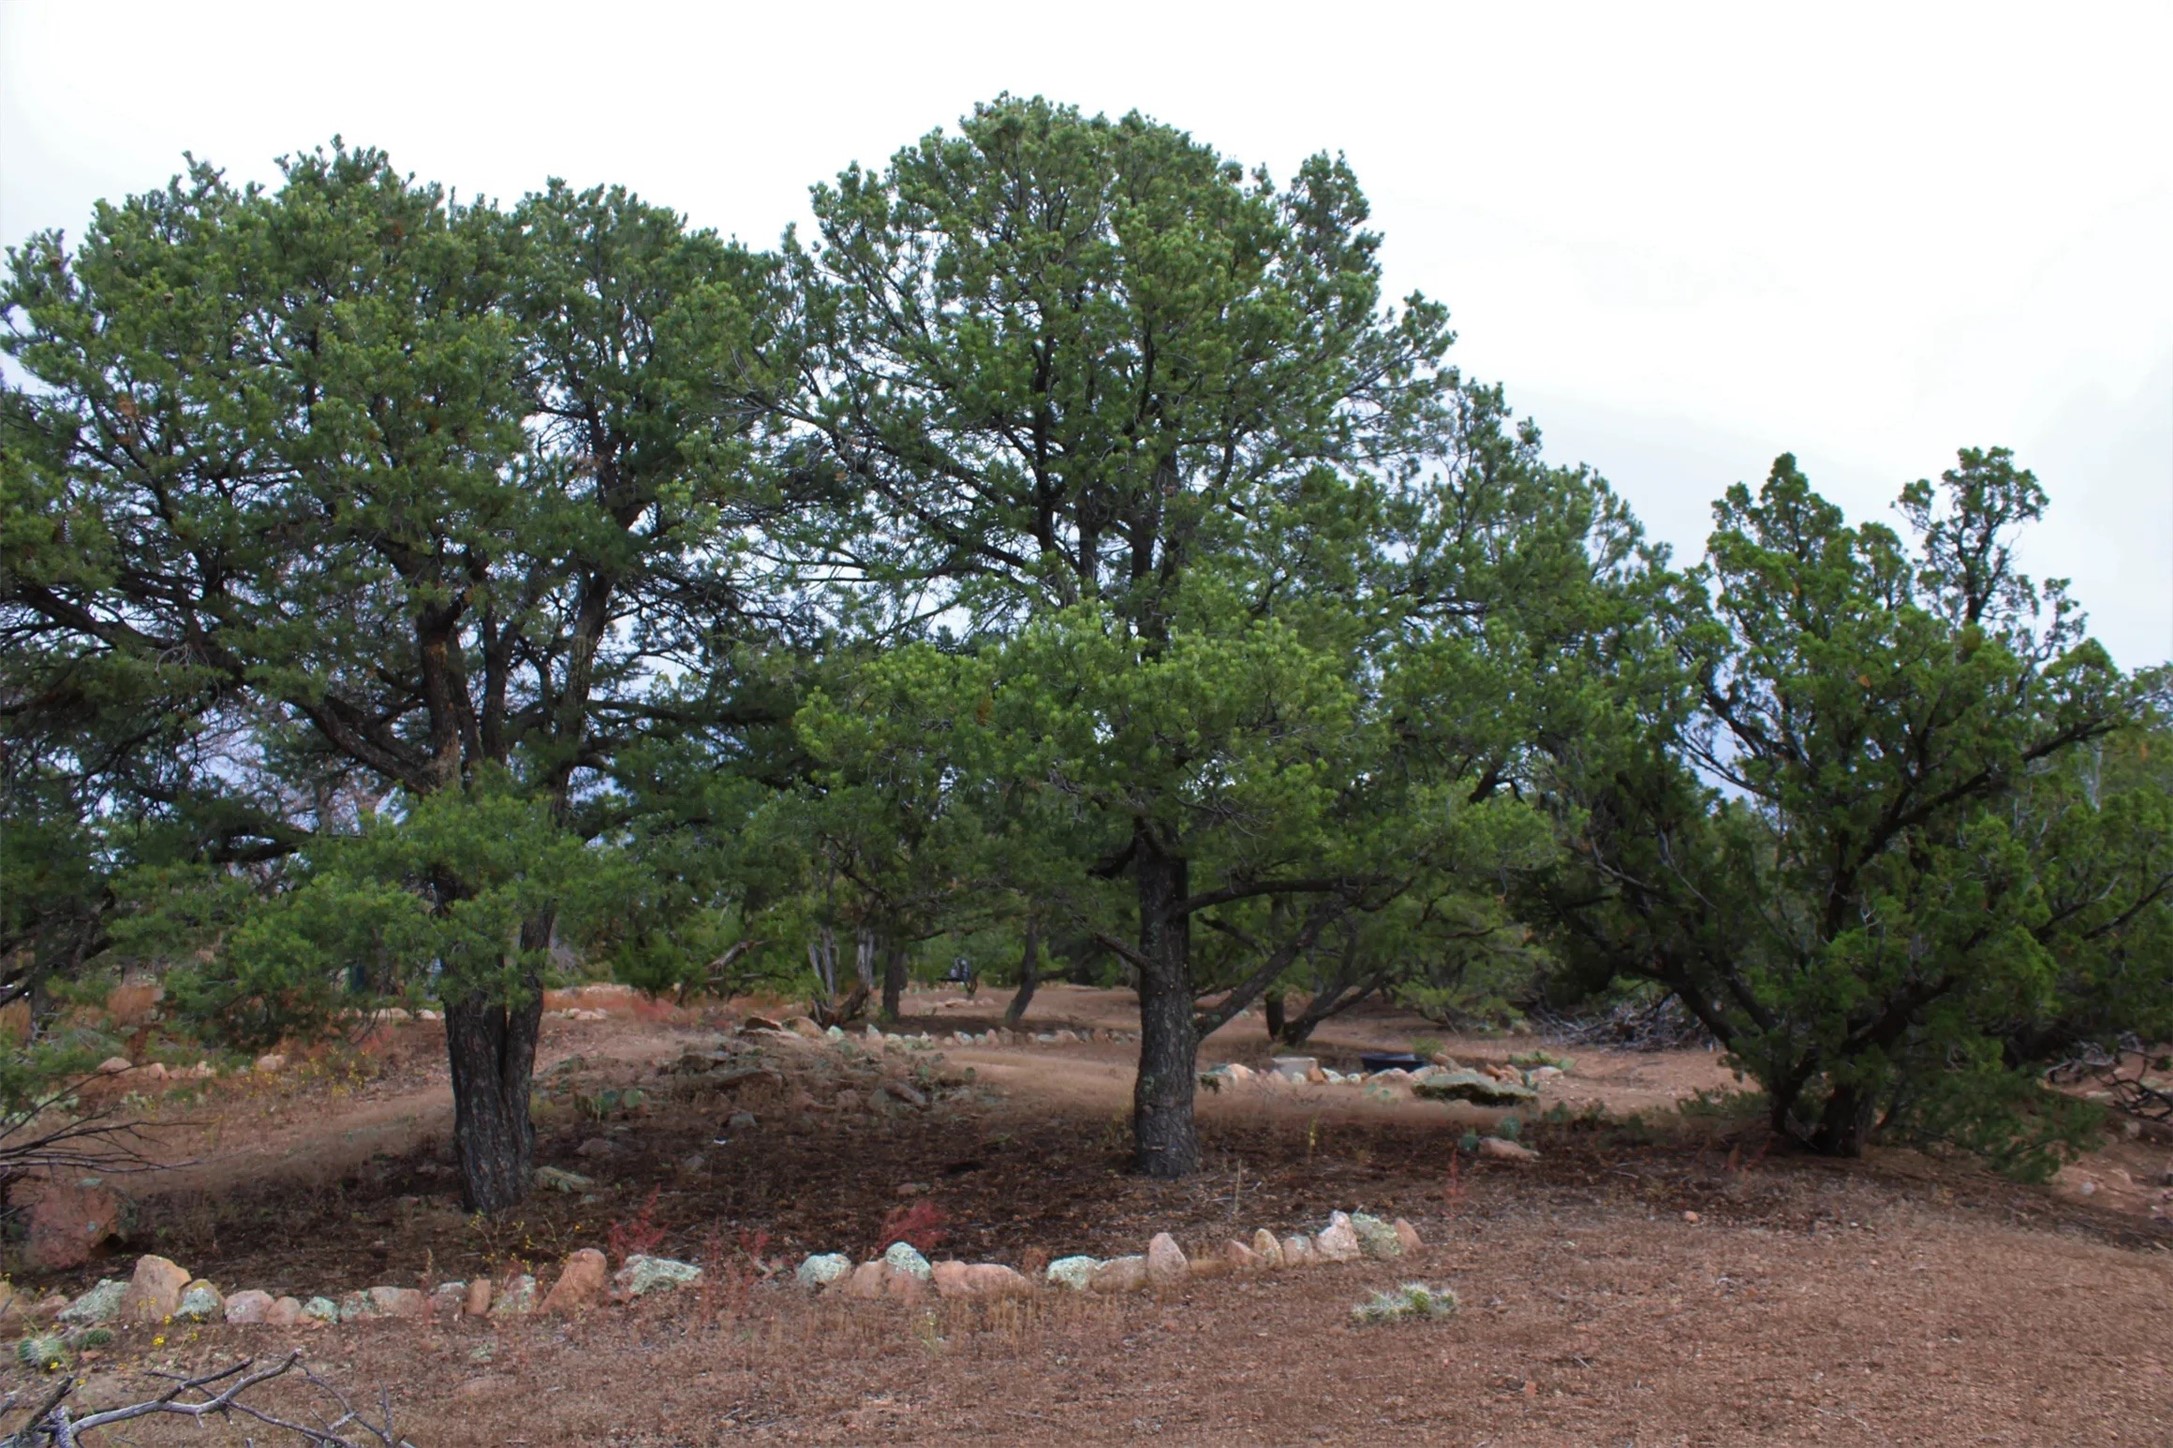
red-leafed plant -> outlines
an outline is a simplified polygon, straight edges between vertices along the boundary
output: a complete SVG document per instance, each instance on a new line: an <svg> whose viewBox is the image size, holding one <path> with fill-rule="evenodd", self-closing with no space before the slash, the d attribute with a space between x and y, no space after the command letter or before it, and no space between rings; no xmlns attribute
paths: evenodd
<svg viewBox="0 0 2173 1448"><path fill-rule="evenodd" d="M876 1247L878 1253L898 1242L904 1242L925 1255L934 1251L946 1235L947 1216L935 1202L924 1199L891 1211L884 1221Z"/></svg>
<svg viewBox="0 0 2173 1448"><path fill-rule="evenodd" d="M629 1256L652 1254L666 1236L666 1228L655 1219L660 1188L652 1188L644 1202L632 1216L611 1222L607 1235L607 1248L612 1259L622 1264Z"/></svg>

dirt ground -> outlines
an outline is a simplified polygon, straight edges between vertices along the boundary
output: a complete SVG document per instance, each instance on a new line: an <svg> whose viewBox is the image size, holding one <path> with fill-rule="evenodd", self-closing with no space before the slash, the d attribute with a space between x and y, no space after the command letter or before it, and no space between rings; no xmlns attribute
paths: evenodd
<svg viewBox="0 0 2173 1448"><path fill-rule="evenodd" d="M331 1056L179 1108L164 1149L190 1161L148 1184L119 1259L20 1286L73 1291L153 1250L222 1285L315 1294L553 1265L566 1250L649 1228L659 1250L710 1266L700 1300L605 1312L574 1323L367 1324L311 1333L228 1327L128 1331L91 1361L86 1401L120 1398L146 1374L303 1349L326 1377L388 1404L415 1444L1018 1443L1056 1436L1087 1443L1822 1444L2173 1444L2173 1232L2159 1175L2173 1166L2173 1144L2117 1136L2049 1188L2020 1187L1955 1161L1895 1150L1843 1165L1787 1154L1716 1095L1738 1085L1710 1054L1582 1050L1521 1121L1537 1162L1470 1162L1453 1143L1501 1113L1376 1097L1351 1086L1234 1088L1201 1096L1208 1170L1184 1183L1151 1183L1122 1171L1133 1047L1121 1042L942 1048L916 1078L936 1099L918 1109L879 1090L871 1062L829 1046L777 1050L726 1095L685 1089L670 1063L724 1041L722 1016L657 1011L614 996L609 1019L546 1022L539 1157L596 1179L590 1193L541 1192L507 1222L462 1217L446 1148L451 1116L436 1026L399 1026L357 1058ZM948 1234L938 1254L1030 1264L1038 1256L1136 1251L1159 1229L1198 1254L1262 1225L1283 1233L1318 1227L1336 1207L1410 1218L1431 1244L1418 1261L1197 1280L1175 1295L913 1308L807 1300L761 1267L815 1250L871 1251L885 1215L907 1202L935 1203ZM1365 1049L1445 1048L1467 1064L1503 1060L1540 1042L1451 1038L1415 1018L1379 1011L1331 1022L1308 1050L1340 1068ZM1355 1327L1348 1311L1368 1291L1415 1277L1455 1289L1462 1309L1441 1322ZM1039 996L1027 1029L1129 1027L1129 996L1054 987ZM1003 1000L917 993L909 1028L982 1030ZM1206 1043L1201 1061L1267 1061L1258 1018L1242 1019ZM144 1430L113 1442L243 1442L238 1428ZM601 1093L643 1089L631 1108Z"/></svg>

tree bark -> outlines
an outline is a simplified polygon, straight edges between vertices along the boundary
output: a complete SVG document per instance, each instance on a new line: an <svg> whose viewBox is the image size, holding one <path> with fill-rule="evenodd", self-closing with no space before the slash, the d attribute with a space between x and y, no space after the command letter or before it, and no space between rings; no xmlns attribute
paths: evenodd
<svg viewBox="0 0 2173 1448"><path fill-rule="evenodd" d="M534 1161L534 1130L529 1108L532 1067L542 1011L541 982L530 978L527 1003L512 1010L479 992L445 1002L445 1024L455 1110L455 1133L465 1212L494 1215L520 1203L529 1193Z"/></svg>
<svg viewBox="0 0 2173 1448"><path fill-rule="evenodd" d="M1847 1158L1861 1157L1874 1117L1873 1101L1856 1088L1836 1086L1821 1111L1820 1120L1808 1144L1817 1154Z"/></svg>
<svg viewBox="0 0 2173 1448"><path fill-rule="evenodd" d="M1038 922L1029 916L1026 925L1018 989L1005 1013L1004 1021L1007 1028L1016 1029L1031 1004L1039 979L1039 954L1040 936Z"/></svg>
<svg viewBox="0 0 2173 1448"><path fill-rule="evenodd" d="M893 943L885 959L882 984L882 1013L885 1020L895 1024L902 1018L902 997L907 979L908 953L903 945Z"/></svg>
<svg viewBox="0 0 2173 1448"><path fill-rule="evenodd" d="M1280 1040L1286 1027L1287 1013L1286 992L1278 988L1268 992L1264 1000L1263 1007L1267 1034L1271 1042Z"/></svg>
<svg viewBox="0 0 2173 1448"><path fill-rule="evenodd" d="M1188 862L1164 853L1143 830L1134 863L1140 918L1139 996L1141 1015L1141 1051L1135 1089L1135 1169L1145 1175L1165 1179L1180 1178L1199 1170L1200 1154L1194 1114L1197 1044L1189 963L1189 920L1173 908L1188 895Z"/></svg>

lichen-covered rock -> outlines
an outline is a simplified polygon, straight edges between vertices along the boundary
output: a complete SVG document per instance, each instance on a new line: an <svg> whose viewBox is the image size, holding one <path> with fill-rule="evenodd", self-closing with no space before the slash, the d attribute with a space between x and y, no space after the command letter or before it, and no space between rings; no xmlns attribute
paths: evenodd
<svg viewBox="0 0 2173 1448"><path fill-rule="evenodd" d="M338 1300L338 1320L343 1323L355 1323L381 1315L366 1290L357 1290L342 1295Z"/></svg>
<svg viewBox="0 0 2173 1448"><path fill-rule="evenodd" d="M851 1258L841 1253L822 1253L809 1255L795 1270L795 1279L801 1286L812 1290L822 1288L849 1276L855 1268Z"/></svg>
<svg viewBox="0 0 2173 1448"><path fill-rule="evenodd" d="M885 1252L882 1260L892 1271L906 1274L924 1282L932 1278L932 1270L926 1258L907 1242L894 1242Z"/></svg>
<svg viewBox="0 0 2173 1448"><path fill-rule="evenodd" d="M429 1293L428 1314L434 1321L458 1317L463 1312L469 1287L468 1282L455 1280L439 1284Z"/></svg>
<svg viewBox="0 0 2173 1448"><path fill-rule="evenodd" d="M1358 1237L1347 1214L1338 1211L1331 1213L1330 1225L1315 1235L1313 1242L1315 1253L1324 1260L1337 1263L1356 1260L1362 1255Z"/></svg>
<svg viewBox="0 0 2173 1448"><path fill-rule="evenodd" d="M489 1300L488 1315L493 1318L504 1318L526 1315L534 1311L537 1301L537 1282L531 1274L516 1274L502 1284L494 1284Z"/></svg>
<svg viewBox="0 0 2173 1448"><path fill-rule="evenodd" d="M275 1301L269 1293L257 1289L248 1289L225 1298L223 1306L224 1320L231 1325L253 1325L265 1323Z"/></svg>
<svg viewBox="0 0 2173 1448"><path fill-rule="evenodd" d="M1536 1101L1538 1092L1519 1083L1500 1080L1474 1070L1454 1070L1435 1073L1414 1085L1414 1094L1425 1100L1462 1101L1491 1106L1512 1106Z"/></svg>
<svg viewBox="0 0 2173 1448"><path fill-rule="evenodd" d="M536 1168L534 1176L535 1185L571 1194L594 1189L596 1184L594 1180L581 1174L550 1166Z"/></svg>
<svg viewBox="0 0 2173 1448"><path fill-rule="evenodd" d="M328 1325L336 1325L340 1320L340 1312L338 1304L328 1297L314 1296L302 1303L300 1316L303 1322L316 1322Z"/></svg>
<svg viewBox="0 0 2173 1448"><path fill-rule="evenodd" d="M1084 1255L1073 1255L1051 1261L1045 1271L1046 1281L1076 1291L1087 1290L1097 1269L1103 1265L1101 1259Z"/></svg>
<svg viewBox="0 0 2173 1448"><path fill-rule="evenodd" d="M700 1282L703 1270L698 1266L678 1260L637 1254L629 1257L613 1279L613 1289L623 1298L638 1298L658 1290L674 1290Z"/></svg>
<svg viewBox="0 0 2173 1448"><path fill-rule="evenodd" d="M1403 1256L1403 1245L1393 1226L1377 1217L1362 1213L1354 1213L1349 1220L1362 1254L1368 1258L1378 1260L1392 1260Z"/></svg>
<svg viewBox="0 0 2173 1448"><path fill-rule="evenodd" d="M1137 1291L1146 1287L1149 1281L1146 1258L1141 1255L1128 1255L1103 1262L1094 1272L1090 1280L1091 1290L1100 1293L1113 1293Z"/></svg>
<svg viewBox="0 0 2173 1448"><path fill-rule="evenodd" d="M119 1314L130 1284L119 1279L102 1279L91 1288L71 1301L56 1317L59 1322L72 1326L94 1326L113 1321Z"/></svg>
<svg viewBox="0 0 2173 1448"><path fill-rule="evenodd" d="M213 1283L199 1279L187 1284L183 1289L173 1315L177 1321L201 1323L222 1320L224 1313L224 1299Z"/></svg>
<svg viewBox="0 0 2173 1448"><path fill-rule="evenodd" d="M1264 1228L1255 1230L1250 1247L1264 1266L1271 1269L1278 1269L1285 1265L1282 1245L1272 1232Z"/></svg>
<svg viewBox="0 0 2173 1448"><path fill-rule="evenodd" d="M1150 1241L1145 1258L1148 1277L1155 1286L1166 1287L1181 1284L1189 1274L1189 1261L1170 1233L1156 1233Z"/></svg>

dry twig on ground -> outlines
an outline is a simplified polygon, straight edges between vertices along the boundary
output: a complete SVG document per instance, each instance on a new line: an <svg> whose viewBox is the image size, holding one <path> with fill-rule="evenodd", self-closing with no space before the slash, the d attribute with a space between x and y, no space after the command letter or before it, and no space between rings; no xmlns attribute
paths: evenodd
<svg viewBox="0 0 2173 1448"><path fill-rule="evenodd" d="M132 1404L75 1415L65 1401L79 1384L74 1378L64 1379L39 1402L22 1425L0 1441L0 1448L93 1448L85 1433L156 1415L229 1421L237 1416L279 1431L312 1448L415 1448L394 1428L389 1394L381 1393L375 1425L361 1414L342 1391L310 1371L297 1351L273 1366L257 1368L249 1358L219 1370L190 1377L162 1374L174 1384L164 1393ZM244 1400L245 1393L292 1373L308 1384L319 1396L319 1423L298 1422ZM0 1398L0 1427L19 1402L17 1393Z"/></svg>

